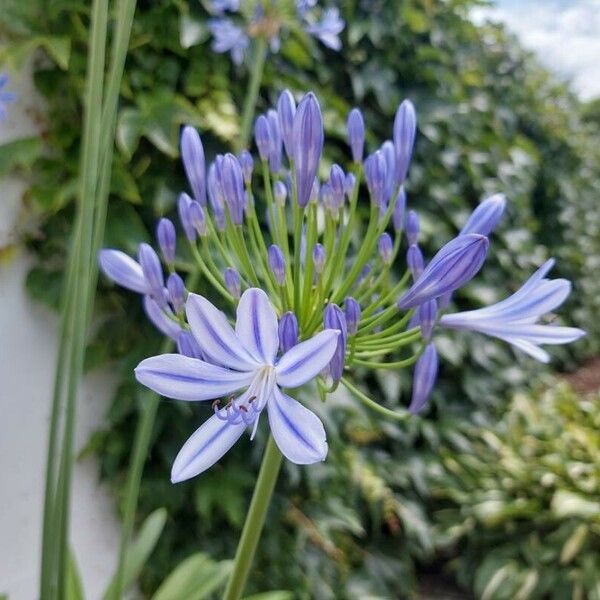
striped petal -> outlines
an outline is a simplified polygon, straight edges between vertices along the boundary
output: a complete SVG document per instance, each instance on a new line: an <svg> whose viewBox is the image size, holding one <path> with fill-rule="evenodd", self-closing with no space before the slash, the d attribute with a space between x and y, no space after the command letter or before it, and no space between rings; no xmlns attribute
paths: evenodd
<svg viewBox="0 0 600 600"><path fill-rule="evenodd" d="M115 249L104 249L99 252L99 265L104 274L120 286L138 293L145 294L150 293L150 288L145 279L140 264L123 252Z"/></svg>
<svg viewBox="0 0 600 600"><path fill-rule="evenodd" d="M236 334L244 346L258 362L273 365L279 344L277 315L273 306L264 291L257 288L252 288L245 291L241 297L237 309Z"/></svg>
<svg viewBox="0 0 600 600"><path fill-rule="evenodd" d="M268 403L268 415L270 428L274 438L283 455L294 464L310 464L325 460L328 449L325 431L322 422L314 413L292 398L288 396L275 387Z"/></svg>
<svg viewBox="0 0 600 600"><path fill-rule="evenodd" d="M230 325L225 315L214 306L205 298L199 295L190 293L186 303L186 313L192 332L207 360L213 363L241 371L254 371L261 363L250 355Z"/></svg>
<svg viewBox="0 0 600 600"><path fill-rule="evenodd" d="M295 346L282 356L276 367L277 384L283 387L294 388L299 386L314 378L329 364L337 347L337 339L341 332L329 329L319 333L310 339Z"/></svg>
<svg viewBox="0 0 600 600"><path fill-rule="evenodd" d="M232 424L213 415L199 428L194 432L181 449L174 462L171 473L171 482L176 483L181 482L196 476L211 467L228 451L239 438L247 427L245 423Z"/></svg>
<svg viewBox="0 0 600 600"><path fill-rule="evenodd" d="M144 359L134 371L138 381L161 395L178 400L195 401L216 399L233 393L251 383L254 374L229 370L203 361L178 354L165 354Z"/></svg>
<svg viewBox="0 0 600 600"><path fill-rule="evenodd" d="M148 318L159 331L168 337L176 341L178 338L182 330L179 324L174 318L170 318L154 299L149 296L144 296L143 303L144 309Z"/></svg>

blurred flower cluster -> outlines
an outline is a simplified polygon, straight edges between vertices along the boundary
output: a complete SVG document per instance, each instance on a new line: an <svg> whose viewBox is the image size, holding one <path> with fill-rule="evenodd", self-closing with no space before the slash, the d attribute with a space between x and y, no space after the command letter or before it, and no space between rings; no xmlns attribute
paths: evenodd
<svg viewBox="0 0 600 600"><path fill-rule="evenodd" d="M137 262L117 249L102 250L99 261L104 273L121 285L143 295L148 318L177 344L178 354L165 354L144 360L135 371L139 381L162 395L186 401L213 400L214 415L194 433L182 449L173 466L172 479L178 482L203 472L218 460L250 425L253 436L264 408L274 437L285 457L299 465L324 460L328 449L323 425L315 414L281 390L314 381L322 400L341 383L364 402L379 410L405 418L410 412L392 412L362 393L350 382L354 368L401 369L414 366L413 391L409 411L415 414L424 408L437 378L438 360L433 338L436 326L482 332L506 341L541 361L549 357L538 345L567 343L584 335L580 329L540 323L541 317L561 304L570 292L570 282L545 278L553 262L548 260L516 293L500 303L470 312L445 314L454 291L472 279L484 264L491 234L501 220L507 202L501 193L484 200L468 219L458 236L448 242L427 262L419 246L420 221L415 210L406 211L407 198L405 190L417 128L415 108L408 99L398 106L389 141L365 157L365 124L361 111L353 108L346 122L351 161L346 169L336 163L323 172L324 130L319 101L309 92L298 103L287 89L280 96L276 106L255 120L256 158L247 149L238 154L217 155L207 168L202 140L194 127L183 127L180 151L192 194L182 193L178 200L179 220L193 265L179 256L176 226L164 217L156 226L161 258L149 244L140 244ZM227 312L223 312L207 298L187 290L177 268L199 273ZM405 255L405 269L396 268Z"/></svg>

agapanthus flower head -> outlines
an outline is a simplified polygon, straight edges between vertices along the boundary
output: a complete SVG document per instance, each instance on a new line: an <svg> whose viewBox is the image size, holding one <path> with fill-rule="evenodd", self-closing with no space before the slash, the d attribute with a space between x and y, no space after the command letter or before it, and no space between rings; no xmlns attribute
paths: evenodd
<svg viewBox="0 0 600 600"><path fill-rule="evenodd" d="M6 105L14 102L17 100L17 96L15 93L8 91L4 89L8 83L9 78L7 73L0 73L0 121L3 121L6 117Z"/></svg>
<svg viewBox="0 0 600 600"><path fill-rule="evenodd" d="M231 18L215 18L208 21L208 27L213 37L212 48L216 53L225 53L229 52L233 61L236 65L241 65L250 42L249 36L246 33L243 28L235 24Z"/></svg>
<svg viewBox="0 0 600 600"><path fill-rule="evenodd" d="M251 177L255 162L250 153L217 155L206 172L207 205L199 202L203 151L198 132L190 128L182 138L182 153L194 198L182 193L178 200L179 221L186 237L180 236L181 263L176 262L174 225L165 219L158 226L157 237L168 276L166 286L160 258L148 244L140 244L137 261L116 249L101 250L99 261L103 273L122 286L141 295L147 316L157 329L177 343L179 354L167 354L144 360L136 371L139 381L165 396L185 400L214 400L214 415L190 437L173 465L173 481L181 481L201 472L220 458L248 426L254 436L261 412L266 408L272 433L284 456L301 465L323 460L328 450L322 423L311 411L281 391L315 380L309 395L323 397L342 384L364 402L365 397L351 382L355 370L415 367L410 412L419 412L426 404L434 387L439 359L434 345L439 327L481 332L501 339L541 360L549 359L541 344L570 342L584 334L580 329L544 324L542 315L557 308L571 290L567 280L545 278L552 262L541 268L519 291L498 304L464 313L445 314L450 295L478 273L490 247L487 236L499 222L507 200L498 194L482 202L459 233L426 262L418 244L419 218L413 210L404 218L407 203L404 185L413 145L416 121L411 103L402 103L396 117L393 143L386 142L362 163L353 159L347 174L345 166L323 158L324 132L320 107L313 93L306 94L295 109L290 93L279 97L277 112L268 109L256 124L260 176ZM194 271L216 306L173 271L179 263ZM282 160L283 145L290 160ZM356 182L366 180L368 191Z"/></svg>
<svg viewBox="0 0 600 600"><path fill-rule="evenodd" d="M320 40L326 46L338 52L341 48L341 42L339 35L343 30L345 26L345 22L341 19L338 7L332 7L325 10L320 21L314 24L306 26L306 31Z"/></svg>

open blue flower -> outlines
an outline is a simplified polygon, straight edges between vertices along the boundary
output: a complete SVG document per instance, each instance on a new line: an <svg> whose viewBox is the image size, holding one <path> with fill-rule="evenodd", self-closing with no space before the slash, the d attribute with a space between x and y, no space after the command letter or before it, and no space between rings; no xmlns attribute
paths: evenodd
<svg viewBox="0 0 600 600"><path fill-rule="evenodd" d="M279 346L278 322L274 307L261 289L252 288L243 293L238 305L235 331L230 325L226 316L205 298L191 293L186 304L186 314L192 332L205 359L201 360L178 354L166 354L144 359L135 370L138 381L163 396L186 401L214 400L244 391L221 408L218 399L213 403L214 413L185 443L174 462L171 477L173 482L179 482L200 474L221 458L250 425L254 436L262 409L267 408L269 423L274 438L282 453L295 464L310 464L325 459L328 448L323 424L315 414L284 393L281 388L296 388L313 379L330 363L337 346L338 331L326 330L294 346L278 359L277 354Z"/></svg>
<svg viewBox="0 0 600 600"><path fill-rule="evenodd" d="M548 362L551 356L538 346L544 344L565 344L576 340L585 335L584 331L578 328L539 324L539 319L546 313L552 311L564 302L571 290L570 281L563 279L551 280L544 278L554 264L554 260L550 259L535 272L519 290L504 300L493 305L475 310L445 315L440 320L441 325L448 328L476 331L492 336L507 342L541 362Z"/></svg>

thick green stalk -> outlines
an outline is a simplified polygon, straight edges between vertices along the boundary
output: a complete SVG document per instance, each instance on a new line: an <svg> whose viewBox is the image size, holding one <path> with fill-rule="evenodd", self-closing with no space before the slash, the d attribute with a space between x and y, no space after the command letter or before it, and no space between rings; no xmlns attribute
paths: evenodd
<svg viewBox="0 0 600 600"><path fill-rule="evenodd" d="M237 147L238 152L247 147L249 141L253 118L258 97L266 58L268 50L266 38L261 37L256 39L255 53L253 59L251 74L248 91L245 99Z"/></svg>
<svg viewBox="0 0 600 600"><path fill-rule="evenodd" d="M233 570L223 597L224 600L239 600L242 595L259 540L282 461L282 456L271 434L270 435L246 520L243 529L236 553Z"/></svg>

